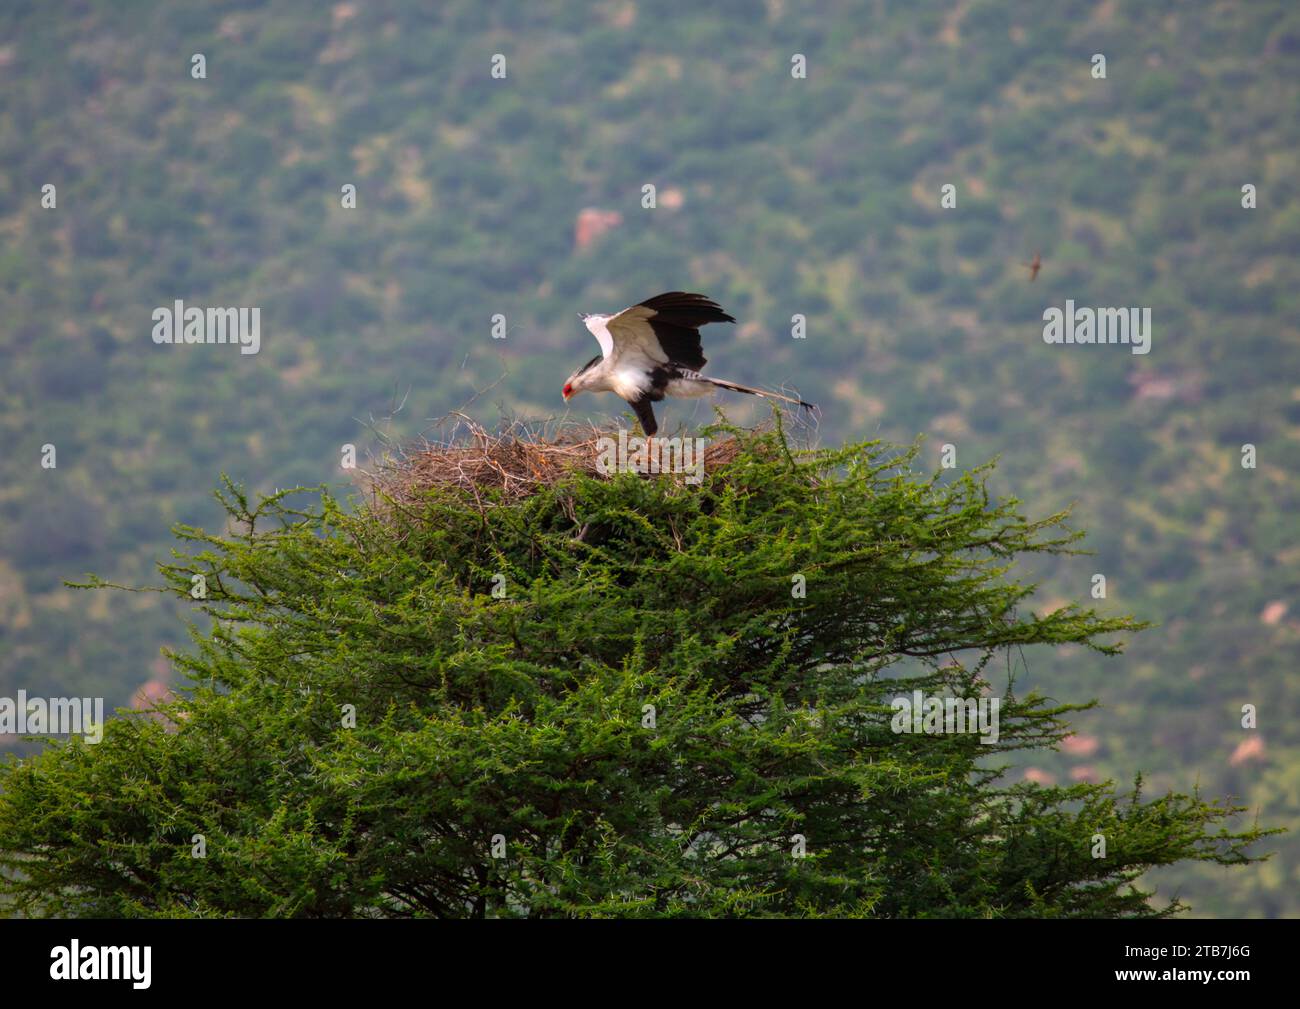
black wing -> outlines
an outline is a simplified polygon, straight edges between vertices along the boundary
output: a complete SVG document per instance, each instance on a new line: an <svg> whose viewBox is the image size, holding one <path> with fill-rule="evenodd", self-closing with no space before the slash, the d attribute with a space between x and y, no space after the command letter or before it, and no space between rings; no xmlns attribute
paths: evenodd
<svg viewBox="0 0 1300 1009"><path fill-rule="evenodd" d="M699 327L712 322L736 322L734 318L722 310L719 305L703 295L683 292L666 292L640 303L642 307L652 309L656 314L647 320L660 344L671 363L695 370L702 368L707 362L702 351Z"/></svg>

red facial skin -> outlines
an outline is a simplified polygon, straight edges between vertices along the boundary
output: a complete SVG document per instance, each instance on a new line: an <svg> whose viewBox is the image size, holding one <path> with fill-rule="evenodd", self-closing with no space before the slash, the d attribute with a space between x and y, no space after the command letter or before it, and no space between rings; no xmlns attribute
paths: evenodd
<svg viewBox="0 0 1300 1009"><path fill-rule="evenodd" d="M566 401L571 395L571 385L566 384L562 391L562 396Z"/></svg>

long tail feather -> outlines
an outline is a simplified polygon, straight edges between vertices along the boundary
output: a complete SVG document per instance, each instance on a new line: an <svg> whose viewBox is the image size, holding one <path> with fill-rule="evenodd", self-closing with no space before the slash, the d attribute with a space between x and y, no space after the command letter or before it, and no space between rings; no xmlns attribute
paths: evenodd
<svg viewBox="0 0 1300 1009"><path fill-rule="evenodd" d="M730 381L702 375L695 375L696 378L721 388L767 398L780 400L813 411L818 409L815 404L781 394L758 389Z"/></svg>

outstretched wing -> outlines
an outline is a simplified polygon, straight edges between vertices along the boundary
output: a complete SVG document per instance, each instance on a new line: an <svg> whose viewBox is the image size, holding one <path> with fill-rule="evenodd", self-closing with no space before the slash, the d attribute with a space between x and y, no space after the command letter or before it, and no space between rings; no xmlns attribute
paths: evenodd
<svg viewBox="0 0 1300 1009"><path fill-rule="evenodd" d="M608 359L614 351L614 343L606 325L607 320L601 315L589 315L584 317L584 323L589 330L597 340L601 349L601 357Z"/></svg>
<svg viewBox="0 0 1300 1009"><path fill-rule="evenodd" d="M624 310L604 321L604 327L612 342L614 352L647 359L656 364L672 364L691 369L700 369L707 363L702 351L699 327L711 322L735 322L734 318L722 311L719 305L702 295L682 292L667 292Z"/></svg>

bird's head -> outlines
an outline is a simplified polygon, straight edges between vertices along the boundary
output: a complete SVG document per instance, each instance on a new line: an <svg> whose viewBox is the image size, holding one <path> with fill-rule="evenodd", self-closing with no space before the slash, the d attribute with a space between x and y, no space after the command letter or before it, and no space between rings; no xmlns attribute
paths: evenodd
<svg viewBox="0 0 1300 1009"><path fill-rule="evenodd" d="M582 391L586 391L586 377L584 373L585 368L579 368L564 382L564 386L560 393L566 403Z"/></svg>
<svg viewBox="0 0 1300 1009"><path fill-rule="evenodd" d="M583 391L584 386L583 381L583 373L584 369L579 369L572 374L564 383L562 391L562 396L566 402L579 392Z"/></svg>
<svg viewBox="0 0 1300 1009"><path fill-rule="evenodd" d="M602 355L597 355L570 375L564 384L562 391L562 396L566 402L573 396L580 392L586 391L592 387L593 369L602 361Z"/></svg>

